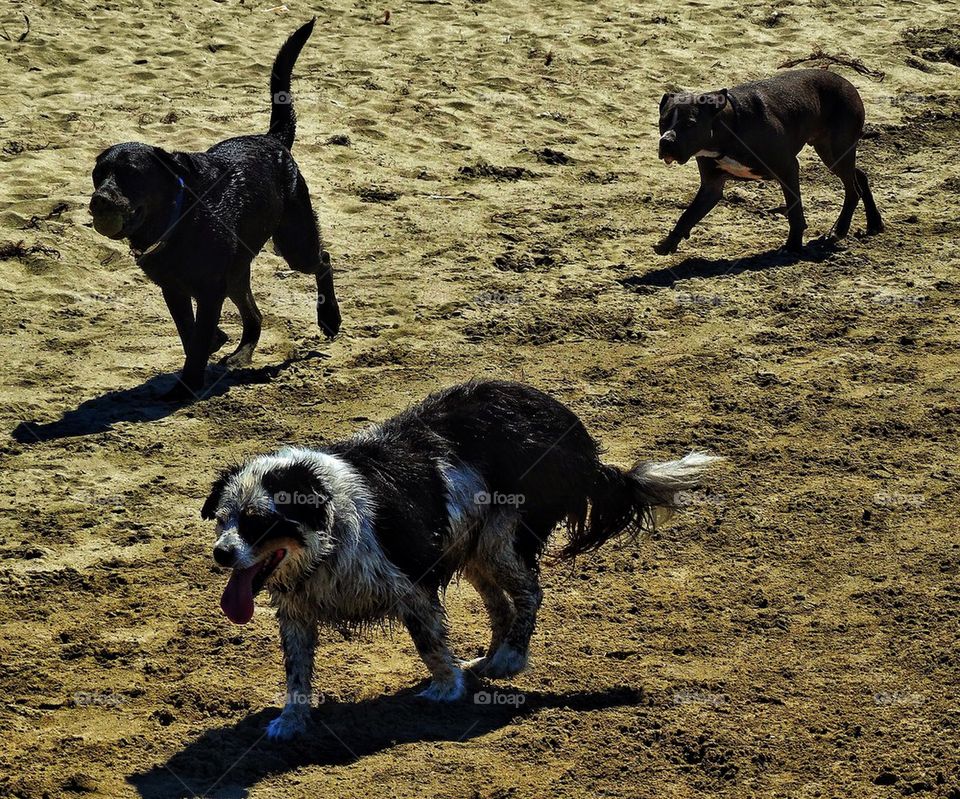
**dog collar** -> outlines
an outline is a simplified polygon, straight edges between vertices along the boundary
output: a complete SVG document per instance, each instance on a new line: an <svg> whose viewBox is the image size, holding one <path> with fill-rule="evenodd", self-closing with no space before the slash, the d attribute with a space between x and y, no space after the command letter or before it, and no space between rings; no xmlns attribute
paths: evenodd
<svg viewBox="0 0 960 799"><path fill-rule="evenodd" d="M166 229L159 239L142 252L132 249L132 252L138 264L144 259L155 253L165 245L178 221L179 223L185 192L185 182L181 176L177 176L179 187L177 195L174 202L171 216Z"/></svg>

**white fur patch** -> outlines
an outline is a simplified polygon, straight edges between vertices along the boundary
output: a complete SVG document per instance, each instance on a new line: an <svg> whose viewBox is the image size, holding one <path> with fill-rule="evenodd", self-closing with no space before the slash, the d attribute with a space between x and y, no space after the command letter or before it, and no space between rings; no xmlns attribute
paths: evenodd
<svg viewBox="0 0 960 799"><path fill-rule="evenodd" d="M725 156L716 160L716 162L719 168L728 173L741 178L756 180L764 180L764 177L753 172L750 168L730 157Z"/></svg>
<svg viewBox="0 0 960 799"><path fill-rule="evenodd" d="M465 681L463 672L459 669L454 669L452 679L448 681L433 681L428 688L418 694L419 697L433 701L443 701L447 702L461 700L465 694Z"/></svg>
<svg viewBox="0 0 960 799"><path fill-rule="evenodd" d="M718 158L720 154L718 151L705 150L701 150L695 153L695 157Z"/></svg>
<svg viewBox="0 0 960 799"><path fill-rule="evenodd" d="M455 537L473 527L482 517L487 506L478 502L478 497L487 494L487 488L480 474L474 469L463 465L455 467L447 463L440 463L439 468L445 485L447 500L446 505L451 533Z"/></svg>
<svg viewBox="0 0 960 799"><path fill-rule="evenodd" d="M303 734L306 729L306 714L301 714L287 713L285 710L280 716L269 722L266 728L266 734L269 739L274 740L289 740Z"/></svg>

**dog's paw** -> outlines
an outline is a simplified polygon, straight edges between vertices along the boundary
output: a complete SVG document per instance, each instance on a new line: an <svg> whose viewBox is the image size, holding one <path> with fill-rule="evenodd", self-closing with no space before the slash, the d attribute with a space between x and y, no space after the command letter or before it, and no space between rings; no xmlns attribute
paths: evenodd
<svg viewBox="0 0 960 799"><path fill-rule="evenodd" d="M515 676L524 670L527 666L527 654L503 643L491 658L487 658L483 666L483 676L493 679L501 679Z"/></svg>
<svg viewBox="0 0 960 799"><path fill-rule="evenodd" d="M254 350L254 346L249 344L237 348L234 352L221 359L220 364L230 369L236 369L245 367L251 364Z"/></svg>
<svg viewBox="0 0 960 799"><path fill-rule="evenodd" d="M218 327L215 332L212 339L209 354L212 355L221 349L224 344L229 340L228 334L220 328Z"/></svg>
<svg viewBox="0 0 960 799"><path fill-rule="evenodd" d="M653 247L655 253L661 256L671 254L676 252L678 248L678 241L677 241L668 237L662 240Z"/></svg>
<svg viewBox="0 0 960 799"><path fill-rule="evenodd" d="M290 740L303 734L306 730L306 720L302 715L282 714L268 723L266 730L266 735L268 739L275 741Z"/></svg>
<svg viewBox="0 0 960 799"><path fill-rule="evenodd" d="M167 391L162 393L159 398L162 402L174 403L191 402L197 399L202 387L195 391L185 384L182 380L178 379L172 388Z"/></svg>
<svg viewBox="0 0 960 799"><path fill-rule="evenodd" d="M463 698L466 692L465 683L463 672L457 669L451 679L442 681L434 680L428 688L418 694L418 697L432 701L445 702L457 701Z"/></svg>
<svg viewBox="0 0 960 799"><path fill-rule="evenodd" d="M326 337L333 339L338 333L341 326L342 319L338 304L335 298L327 298L320 296L317 302L317 319L318 325Z"/></svg>
<svg viewBox="0 0 960 799"><path fill-rule="evenodd" d="M796 237L790 236L782 249L786 252L793 254L801 254L804 250L802 237ZM835 241L838 239L832 238L835 235L831 232L827 238L831 241Z"/></svg>

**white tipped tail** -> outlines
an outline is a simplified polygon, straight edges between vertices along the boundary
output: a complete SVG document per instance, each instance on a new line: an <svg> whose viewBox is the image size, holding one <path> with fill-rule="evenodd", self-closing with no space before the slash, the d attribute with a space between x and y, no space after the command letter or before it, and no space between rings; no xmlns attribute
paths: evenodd
<svg viewBox="0 0 960 799"><path fill-rule="evenodd" d="M696 488L703 474L715 464L724 461L723 457L695 451L677 460L661 462L646 462L637 464L632 471L632 475L647 487L658 492L674 492Z"/></svg>

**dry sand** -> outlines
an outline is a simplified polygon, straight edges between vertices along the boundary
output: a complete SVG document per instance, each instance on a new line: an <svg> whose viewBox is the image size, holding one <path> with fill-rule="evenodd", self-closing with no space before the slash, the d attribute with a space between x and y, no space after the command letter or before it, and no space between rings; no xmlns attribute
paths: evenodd
<svg viewBox="0 0 960 799"><path fill-rule="evenodd" d="M405 0L389 6L344 0L274 12L263 2L5 2L0 22L13 41L0 41L0 222L3 355L0 562L0 796L431 797L825 797L960 796L960 549L958 545L958 193L960 189L957 2L650 3ZM343 435L457 379L498 376L527 380L571 404L620 464L706 446L733 462L670 526L638 548L613 546L571 568L545 564L546 599L527 674L489 689L523 696L522 705L424 707L410 691L425 674L406 635L325 636L317 657L315 732L307 741L280 747L261 740L262 725L275 714L283 677L276 625L264 602L249 627L231 627L217 607L226 576L210 560L211 532L197 514L213 472L225 462L289 442L310 443ZM293 81L300 124L295 153L310 184L334 258L345 324L341 338L327 344L314 326L311 284L269 251L256 261L255 290L267 319L253 369L222 379L208 400L172 411L151 399L180 365L180 348L158 290L142 277L123 246L94 234L86 211L94 156L111 142L139 139L174 149L203 149L223 138L267 128L267 70L282 39L314 12L320 17ZM664 89L712 89L767 75L818 46L887 73L882 83L841 67L864 95L869 126L859 159L871 177L889 232L793 261L774 252L787 235L776 186L739 184L675 256L658 260L651 251L696 188L695 166L667 168L656 160L656 104ZM840 183L806 150L802 178L811 238L828 230L840 207ZM457 652L470 656L485 640L480 601L466 584L448 591ZM22 11L33 26L21 43Z"/></svg>

